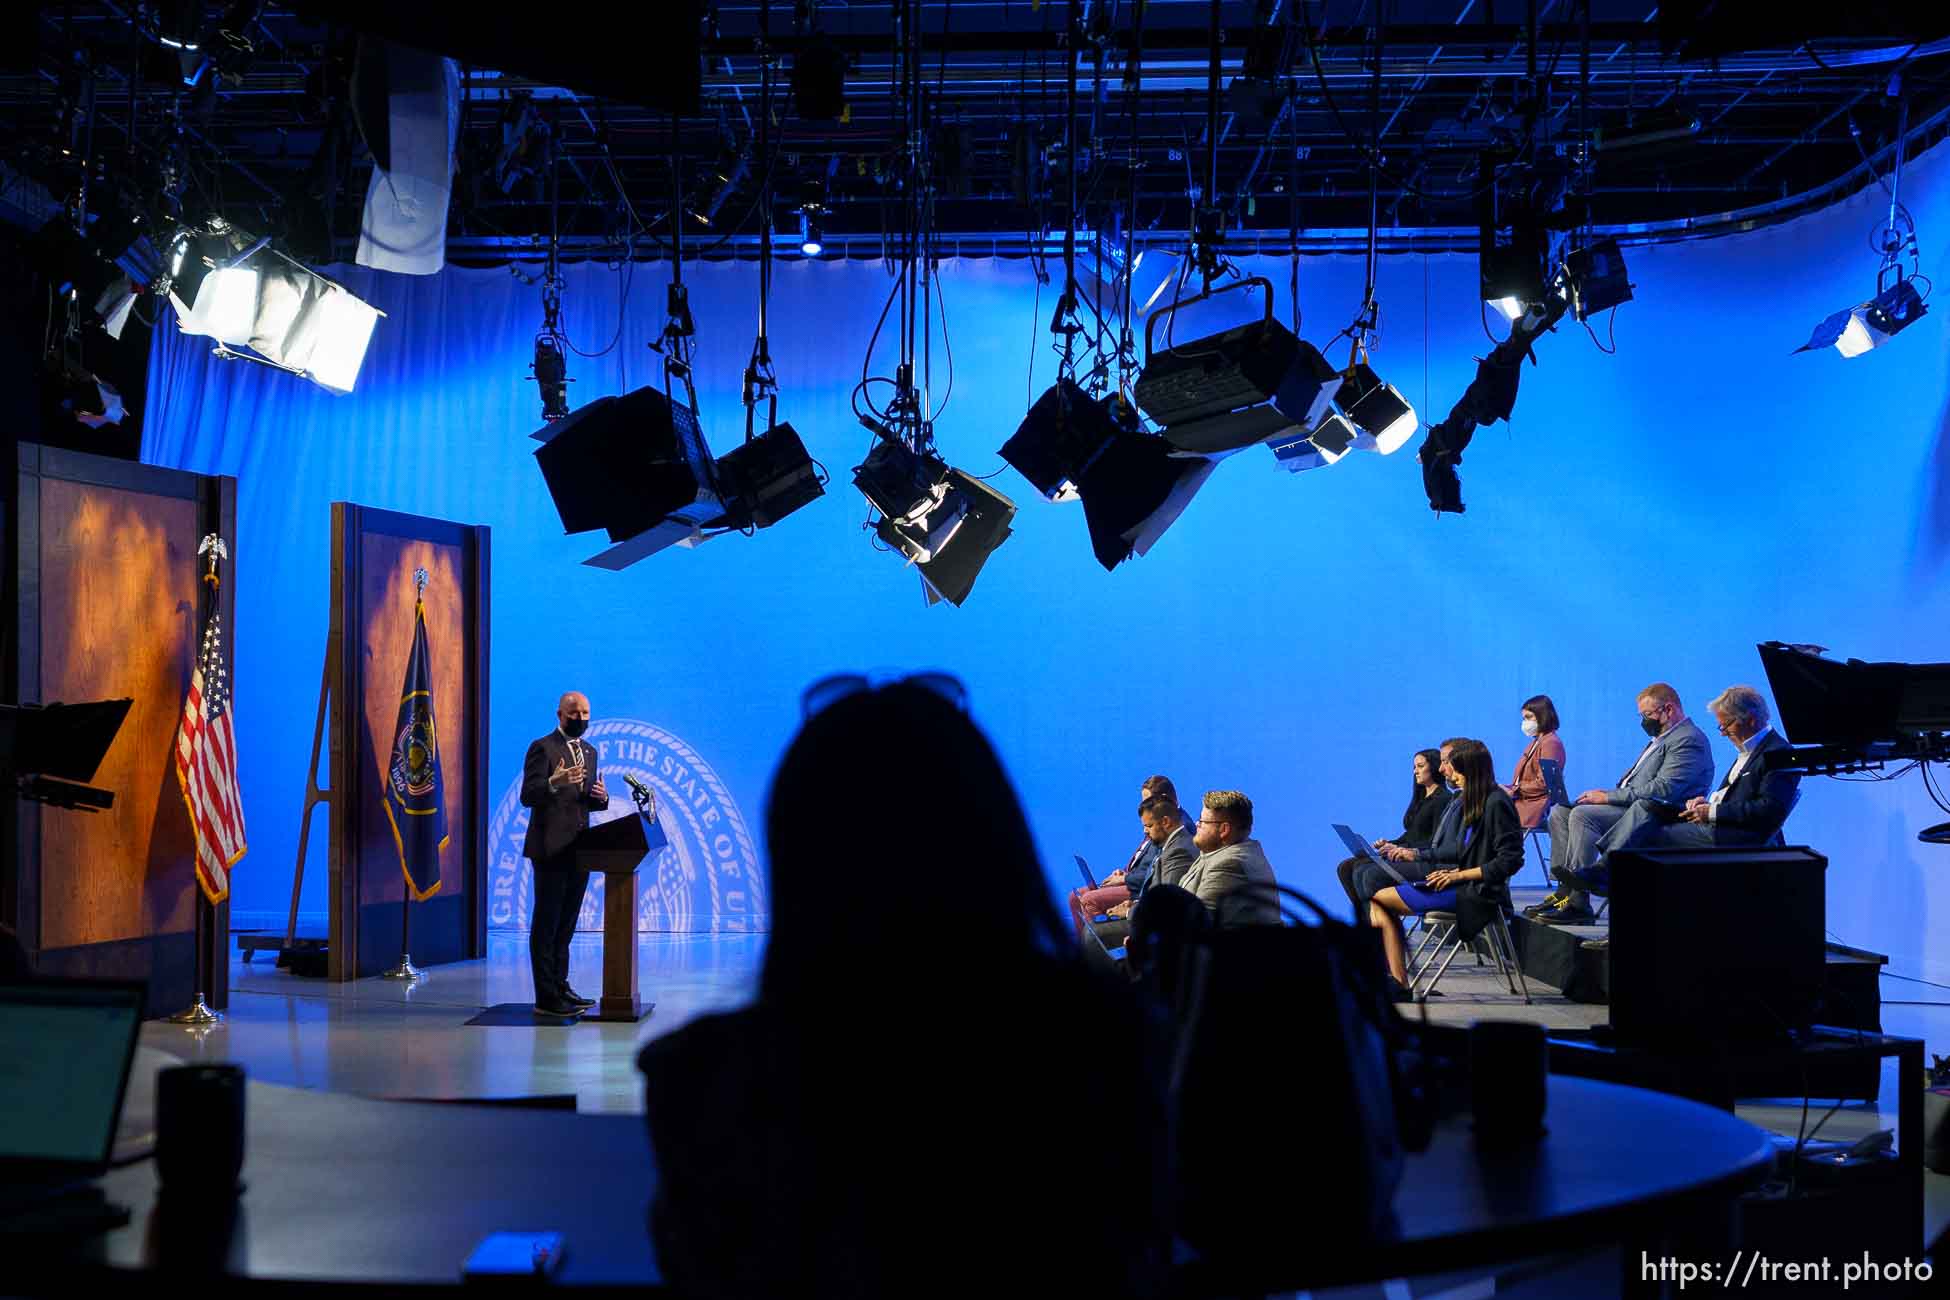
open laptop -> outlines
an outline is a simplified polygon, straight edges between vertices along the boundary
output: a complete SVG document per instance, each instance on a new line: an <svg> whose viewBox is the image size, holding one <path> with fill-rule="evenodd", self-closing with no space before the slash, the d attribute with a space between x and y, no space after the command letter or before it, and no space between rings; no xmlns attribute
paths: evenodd
<svg viewBox="0 0 1950 1300"><path fill-rule="evenodd" d="M1081 873L1087 889L1095 890L1100 887L1095 877L1084 858L1080 855L1072 855Z"/></svg>
<svg viewBox="0 0 1950 1300"><path fill-rule="evenodd" d="M1345 824L1332 824L1332 828L1354 856L1362 858L1380 867L1397 882L1406 883L1407 879L1392 864L1377 853L1368 840L1357 834Z"/></svg>
<svg viewBox="0 0 1950 1300"><path fill-rule="evenodd" d="M0 985L0 1185L49 1187L76 1183L102 1174L115 1161L117 1133L142 1021L145 991L141 983L54 980L22 985Z"/></svg>

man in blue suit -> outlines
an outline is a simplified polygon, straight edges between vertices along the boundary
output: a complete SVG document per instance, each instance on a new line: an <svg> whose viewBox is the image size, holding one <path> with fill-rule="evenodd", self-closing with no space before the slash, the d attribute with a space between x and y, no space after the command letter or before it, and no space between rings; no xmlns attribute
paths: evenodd
<svg viewBox="0 0 1950 1300"><path fill-rule="evenodd" d="M1676 820L1692 798L1705 795L1713 778L1711 746L1704 732L1686 716L1677 692L1668 684L1656 683L1639 692L1637 704L1641 725L1651 739L1614 789L1592 789L1580 794L1571 807L1553 807L1550 815L1551 872L1563 885L1535 917L1550 924L1581 924L1596 918L1589 904L1586 876L1609 848L1620 846L1613 833L1642 834L1648 826L1663 826Z"/></svg>

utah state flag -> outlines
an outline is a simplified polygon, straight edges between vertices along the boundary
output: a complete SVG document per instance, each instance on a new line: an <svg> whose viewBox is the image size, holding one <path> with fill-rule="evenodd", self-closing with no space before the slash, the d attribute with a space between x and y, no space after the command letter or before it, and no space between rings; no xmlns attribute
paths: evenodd
<svg viewBox="0 0 1950 1300"><path fill-rule="evenodd" d="M415 635L403 683L390 759L386 770L386 808L399 851L407 888L414 901L426 901L441 888L440 853L448 841L437 731L434 717L429 653L423 601L417 598Z"/></svg>

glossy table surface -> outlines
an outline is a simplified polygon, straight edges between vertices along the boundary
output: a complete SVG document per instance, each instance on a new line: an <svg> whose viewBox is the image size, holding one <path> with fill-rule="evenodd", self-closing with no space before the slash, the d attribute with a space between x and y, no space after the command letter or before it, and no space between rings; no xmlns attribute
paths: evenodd
<svg viewBox="0 0 1950 1300"><path fill-rule="evenodd" d="M640 1117L477 1106L394 1102L253 1083L248 1088L244 1190L231 1213L200 1200L179 1206L160 1186L154 1159L113 1170L101 1181L108 1199L131 1209L131 1224L86 1245L84 1257L112 1268L215 1271L257 1279L351 1283L458 1283L464 1262L483 1238L497 1231L560 1232L566 1244L558 1283L645 1285L657 1280L645 1223L653 1168L646 1131Z"/></svg>
<svg viewBox="0 0 1950 1300"><path fill-rule="evenodd" d="M161 1193L153 1160L114 1170L103 1180L107 1196L132 1210L131 1224L89 1244L85 1256L115 1269L214 1270L261 1280L457 1284L463 1262L481 1240L495 1231L558 1231L566 1238L559 1284L646 1285L658 1280L644 1219L654 1171L643 1123L636 1117L393 1102L252 1083L250 1087L245 1185L233 1224L206 1206L176 1207ZM1763 1177L1773 1158L1766 1133L1731 1115L1676 1098L1588 1080L1552 1077L1545 1137L1512 1151L1479 1151L1466 1114L1443 1122L1426 1152L1413 1154L1397 1201L1398 1234L1367 1257L1338 1264L1298 1257L1289 1285L1316 1285L1448 1268L1609 1241L1726 1200ZM1333 1186L1332 1172L1295 1170L1295 1213Z"/></svg>

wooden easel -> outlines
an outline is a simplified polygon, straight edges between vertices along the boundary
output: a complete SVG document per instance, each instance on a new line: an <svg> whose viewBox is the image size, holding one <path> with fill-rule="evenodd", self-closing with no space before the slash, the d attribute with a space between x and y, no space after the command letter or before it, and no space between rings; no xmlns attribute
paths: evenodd
<svg viewBox="0 0 1950 1300"><path fill-rule="evenodd" d="M281 940L274 935L240 934L237 942L247 965L256 951L276 951L279 965L293 969L295 973L324 975L329 942L325 937L297 937L296 930L313 811L321 803L333 803L333 790L321 789L317 780L319 760L329 713L331 687L338 668L336 638L328 638L306 785L287 927Z"/></svg>

